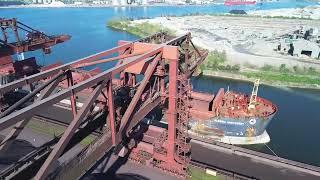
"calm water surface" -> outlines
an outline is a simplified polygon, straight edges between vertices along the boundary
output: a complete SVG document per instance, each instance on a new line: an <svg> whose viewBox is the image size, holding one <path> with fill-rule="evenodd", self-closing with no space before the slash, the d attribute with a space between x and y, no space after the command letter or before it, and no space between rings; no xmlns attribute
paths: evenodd
<svg viewBox="0 0 320 180"><path fill-rule="evenodd" d="M132 18L147 17L152 17L164 15L180 15L188 13L208 13L227 12L232 9L222 6L185 6L183 7L150 7L120 8L63 8L51 9L47 8L33 9L0 9L0 17L10 18L15 17L33 27L41 30L49 34L68 34L72 36L71 40L63 44L53 47L51 55L44 55L40 52L33 52L25 55L30 55L37 56L39 63L44 65L59 61L66 63L71 61L115 46L118 40L133 40L138 38L123 32L114 31L106 27L107 20L117 17L128 17ZM270 124L267 130L271 137L271 141L268 145L280 156L294 160L320 165L320 144L317 142L320 135L320 92L311 90L287 89L283 89L267 86L261 86L258 95L270 100L278 106L279 111ZM236 81L208 78L203 77L201 78L193 78L193 83L194 89L202 91L215 93L221 87L227 88L229 86L230 89L247 93L251 93L252 84ZM284 7L302 7L309 4L299 1L292 1L290 3L284 2L277 5ZM271 9L275 7L273 3L260 6L246 6L242 9ZM249 147L254 148L264 152L270 152L263 146ZM114 65L108 64L101 68L108 68Z"/></svg>

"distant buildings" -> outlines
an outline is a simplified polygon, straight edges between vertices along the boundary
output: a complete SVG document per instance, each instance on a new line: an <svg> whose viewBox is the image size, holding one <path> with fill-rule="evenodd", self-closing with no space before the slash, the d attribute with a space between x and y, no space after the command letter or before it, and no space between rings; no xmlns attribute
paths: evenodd
<svg viewBox="0 0 320 180"><path fill-rule="evenodd" d="M304 27L299 28L301 29L295 31L291 34L287 34L279 40L279 43L276 49L277 51L282 52L288 53L289 55L296 56L300 57L305 56L312 58L320 58L320 33L318 29L316 28L310 28L308 29Z"/></svg>
<svg viewBox="0 0 320 180"><path fill-rule="evenodd" d="M55 0L33 0L33 3L36 4L49 4L53 2L55 2Z"/></svg>
<svg viewBox="0 0 320 180"><path fill-rule="evenodd" d="M82 5L84 4L105 5L103 4L117 5L126 5L131 4L140 5L144 5L158 3L174 4L178 5L189 4L208 4L213 2L217 2L217 0L58 0L66 4ZM34 4L50 4L56 0L32 0L30 1ZM220 1L223 2L223 0Z"/></svg>

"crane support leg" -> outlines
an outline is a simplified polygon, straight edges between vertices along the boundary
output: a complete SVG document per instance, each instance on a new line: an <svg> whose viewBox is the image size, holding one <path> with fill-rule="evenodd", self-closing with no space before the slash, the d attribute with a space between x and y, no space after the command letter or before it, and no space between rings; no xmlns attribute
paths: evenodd
<svg viewBox="0 0 320 180"><path fill-rule="evenodd" d="M169 100L167 116L168 124L168 141L167 158L168 156L169 163L174 162L175 146L175 138L176 134L175 131L175 126L177 115L176 109L177 83L177 59L173 60L170 60L169 67Z"/></svg>

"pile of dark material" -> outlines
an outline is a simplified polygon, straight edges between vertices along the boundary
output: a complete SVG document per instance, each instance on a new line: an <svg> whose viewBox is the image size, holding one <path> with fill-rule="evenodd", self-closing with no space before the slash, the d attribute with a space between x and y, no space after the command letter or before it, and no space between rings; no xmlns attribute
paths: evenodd
<svg viewBox="0 0 320 180"><path fill-rule="evenodd" d="M244 10L232 10L228 12L231 14L240 14L244 15L247 14Z"/></svg>

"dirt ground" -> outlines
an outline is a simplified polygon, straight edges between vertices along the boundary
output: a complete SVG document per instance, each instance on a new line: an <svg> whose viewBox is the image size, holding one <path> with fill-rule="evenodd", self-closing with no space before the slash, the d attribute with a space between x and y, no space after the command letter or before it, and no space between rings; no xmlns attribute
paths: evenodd
<svg viewBox="0 0 320 180"><path fill-rule="evenodd" d="M187 32L191 32L193 38L192 41L197 45L203 48L210 50L226 51L229 64L239 64L241 65L252 64L258 67L262 67L266 64L277 66L285 63L288 67L292 67L296 65L307 67L314 66L312 67L320 68L320 61L315 59L307 58L294 57L286 55L282 55L274 51L276 47L277 43L276 39L280 36L298 29L302 26L307 27L315 27L320 29L320 21L314 20L266 18L254 17L243 17L221 16L216 16L205 15L201 16L169 17L161 17L153 19L137 20L134 23L148 22L154 24L159 24L175 31L178 36Z"/></svg>

